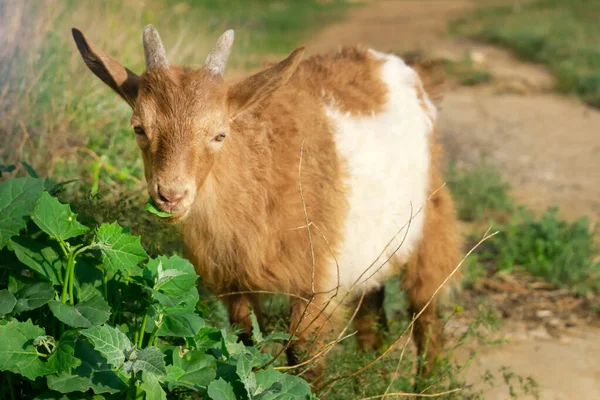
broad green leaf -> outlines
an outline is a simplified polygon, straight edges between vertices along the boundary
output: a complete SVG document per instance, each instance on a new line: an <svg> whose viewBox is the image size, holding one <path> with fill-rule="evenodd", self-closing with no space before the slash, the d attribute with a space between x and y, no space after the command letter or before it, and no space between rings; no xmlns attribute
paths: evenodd
<svg viewBox="0 0 600 400"><path fill-rule="evenodd" d="M152 197L149 197L145 205L145 210L162 218L167 218L173 216L173 214L171 213L165 212L159 209L153 200Z"/></svg>
<svg viewBox="0 0 600 400"><path fill-rule="evenodd" d="M142 372L142 376L141 389L145 391L146 395L145 400L165 400L167 399L165 391L162 388L158 379L155 375L146 372Z"/></svg>
<svg viewBox="0 0 600 400"><path fill-rule="evenodd" d="M170 257L160 256L155 259L151 259L148 263L144 276L155 282L159 279L159 267L161 268L160 277L164 277L166 273L172 275L165 279L161 283L155 286L156 289L167 295L178 296L185 294L193 287L195 287L198 276L190 262L178 256L175 255ZM181 273L176 276L170 269Z"/></svg>
<svg viewBox="0 0 600 400"><path fill-rule="evenodd" d="M55 285L61 285L61 280L62 260L56 248L56 244L51 242L42 243L27 237L17 237L12 239L10 245L18 259L32 270L38 275L53 283Z"/></svg>
<svg viewBox="0 0 600 400"><path fill-rule="evenodd" d="M107 362L116 368L120 368L123 366L125 359L125 352L129 351L133 346L128 337L123 332L116 328L104 324L103 326L86 329L80 332L89 339L93 344L95 349L101 353L106 358Z"/></svg>
<svg viewBox="0 0 600 400"><path fill-rule="evenodd" d="M96 351L88 341L84 340L77 340L75 347L75 356L83 362L70 373L63 373L59 375L52 375L47 377L47 382L50 389L65 393L76 391L84 392L91 389L97 394L104 393L115 393L123 391L127 389L126 378L114 371L104 358L100 352Z"/></svg>
<svg viewBox="0 0 600 400"><path fill-rule="evenodd" d="M109 319L110 315L110 307L106 301L100 296L96 296L88 300L81 302L74 306L63 304L58 301L51 301L49 304L50 309L57 319L72 327L81 328L88 328L101 325Z"/></svg>
<svg viewBox="0 0 600 400"><path fill-rule="evenodd" d="M43 190L44 181L41 179L37 179L29 177L22 177L8 180L0 183L0 249L3 248L11 237L18 234L26 225L29 216L33 212Z"/></svg>
<svg viewBox="0 0 600 400"><path fill-rule="evenodd" d="M68 330L63 333L57 345L55 350L48 359L48 363L51 364L58 373L69 371L73 368L78 367L82 361L75 357L75 344L77 337L77 331L73 330Z"/></svg>
<svg viewBox="0 0 600 400"><path fill-rule="evenodd" d="M173 352L173 366L184 371L182 375L177 380L176 385L182 386L196 390L206 388L209 383L215 379L216 373L216 360L210 355L200 351L192 350L182 355L177 352Z"/></svg>
<svg viewBox="0 0 600 400"><path fill-rule="evenodd" d="M138 264L149 257L141 245L139 237L134 236L127 232L116 222L109 224L104 224L99 227L96 233L96 243L94 247L98 249L102 252L102 263L105 270L115 272L120 270L132 273L139 272Z"/></svg>
<svg viewBox="0 0 600 400"><path fill-rule="evenodd" d="M203 319L194 313L189 312L187 313L169 313L164 315L161 326L157 334L161 336L188 337L194 337L202 327L204 327L205 323Z"/></svg>
<svg viewBox="0 0 600 400"><path fill-rule="evenodd" d="M13 310L17 302L17 300L14 295L4 288L3 290L0 290L0 317L3 317L5 315L10 314Z"/></svg>
<svg viewBox="0 0 600 400"><path fill-rule="evenodd" d="M95 395L88 393L69 393L68 396L58 392L52 391L48 391L35 397L33 400L105 400L105 397L101 395Z"/></svg>
<svg viewBox="0 0 600 400"><path fill-rule="evenodd" d="M124 364L124 371L129 372L133 371L136 375L140 370L154 375L155 376L164 376L167 372L164 357L166 356L156 347L153 346L142 349L134 349L129 355L129 359Z"/></svg>
<svg viewBox="0 0 600 400"><path fill-rule="evenodd" d="M213 400L236 400L236 396L232 385L221 378L210 383L207 391L209 398Z"/></svg>
<svg viewBox="0 0 600 400"><path fill-rule="evenodd" d="M311 392L310 387L307 382L300 378L292 375L284 374L269 368L270 369L258 371L255 375L258 387L256 394L253 398L256 400L286 400L290 399L299 400L307 400L311 398Z"/></svg>
<svg viewBox="0 0 600 400"><path fill-rule="evenodd" d="M201 351L205 351L211 348L220 348L222 337L221 331L218 329L210 326L206 326L201 328L197 335L193 338L192 338L195 349Z"/></svg>
<svg viewBox="0 0 600 400"><path fill-rule="evenodd" d="M52 300L55 296L55 291L52 284L49 282L38 282L26 286L19 290L15 295L17 299L17 303L14 309L15 313L32 310L42 306Z"/></svg>
<svg viewBox="0 0 600 400"><path fill-rule="evenodd" d="M199 296L198 291L196 285L195 287L190 288L187 293L178 295L168 295L161 292L157 290L146 287L149 292L153 295L154 299L158 301L164 308L175 308L191 312L194 312L197 304L199 300Z"/></svg>
<svg viewBox="0 0 600 400"><path fill-rule="evenodd" d="M77 221L77 214L73 213L69 205L60 203L57 199L46 192L43 192L40 198L32 216L35 223L45 232L52 237L58 238L66 240L86 233L89 229Z"/></svg>
<svg viewBox="0 0 600 400"><path fill-rule="evenodd" d="M32 380L37 377L47 375L55 372L52 365L42 361L39 353L33 343L35 339L41 336L45 336L45 330L35 325L29 320L23 322L12 320L3 325L0 323L0 366L0 370L7 370L24 376Z"/></svg>
<svg viewBox="0 0 600 400"><path fill-rule="evenodd" d="M247 392L250 397L254 394L257 384L256 379L252 370L252 359L249 355L243 354L238 359L236 366L236 372L241 381L244 385Z"/></svg>

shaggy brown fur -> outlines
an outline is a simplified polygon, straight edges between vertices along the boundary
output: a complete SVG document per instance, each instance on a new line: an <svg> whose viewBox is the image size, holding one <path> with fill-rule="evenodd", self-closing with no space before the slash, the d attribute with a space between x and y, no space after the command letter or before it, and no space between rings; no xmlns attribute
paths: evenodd
<svg viewBox="0 0 600 400"><path fill-rule="evenodd" d="M332 307L320 313L331 297L331 293L324 293L327 283L326 269L341 241L342 227L348 208L344 183L345 166L338 157L330 123L323 110L321 96L325 91L341 110L355 114L369 114L381 110L387 99L386 87L378 76L382 61L370 56L366 50L351 48L301 61L302 49L297 50L281 63L232 85L205 69L191 70L178 67L152 69L137 77L93 46L78 31L73 35L89 68L132 105L138 143L142 151L149 193L166 209L177 214L172 219L181 225L186 248L186 256L194 265L204 284L218 293L238 293L227 298L231 321L250 331L248 306L260 311L258 296L239 292L266 291L291 293L291 332L299 325L300 346L319 327L330 325ZM404 271L404 282L413 310L418 311L455 264L458 249L452 202L445 188L435 194L427 205L424 238L418 251ZM416 341L420 351L425 351L426 334L430 334L428 353L433 357L438 348L440 330L435 307L430 307L419 320L415 329ZM368 297L356 322L363 349L381 344L370 329L377 319L371 316L381 309L382 297ZM437 145L432 138L431 191L441 186ZM310 297L309 318L301 319ZM182 200L175 205L165 199L176 196ZM213 139L223 135L227 136L222 146ZM426 96L419 82L420 97Z"/></svg>

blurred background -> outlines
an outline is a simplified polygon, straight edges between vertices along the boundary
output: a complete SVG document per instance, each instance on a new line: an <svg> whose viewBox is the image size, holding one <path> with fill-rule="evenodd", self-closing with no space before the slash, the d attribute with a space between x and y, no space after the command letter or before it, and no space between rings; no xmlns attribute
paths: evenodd
<svg viewBox="0 0 600 400"><path fill-rule="evenodd" d="M173 64L200 65L218 35L230 27L236 29L236 40L227 73L232 78L259 69L263 63L279 60L299 45L306 45L308 54L338 49L342 45L360 44L404 56L431 68L434 80L446 76L438 131L446 150L447 181L454 194L468 245L476 242L490 225L501 232L475 252L464 265L464 290L445 311L448 355L439 372L438 388L466 386L465 391L445 398L561 398L600 399L600 341L600 262L596 225L600 213L600 0L175 0L115 1L61 0L0 0L0 167L16 166L7 177L35 172L58 181L74 180L60 196L71 203L87 224L116 220L140 236L150 254L181 252L178 233L142 210L146 195L141 162L129 123L130 109L86 69L72 41L70 27L80 28L92 42L139 74L143 69L142 28L150 22L158 28ZM363 398L383 393L396 368L402 368L395 390L409 388L414 357L409 355L398 365L398 357L390 356L369 371L334 387L324 398L342 399ZM375 357L373 353L357 354L349 342L333 354L331 375L351 372ZM407 323L403 296L394 280L387 285L387 310L392 332L400 331Z"/></svg>

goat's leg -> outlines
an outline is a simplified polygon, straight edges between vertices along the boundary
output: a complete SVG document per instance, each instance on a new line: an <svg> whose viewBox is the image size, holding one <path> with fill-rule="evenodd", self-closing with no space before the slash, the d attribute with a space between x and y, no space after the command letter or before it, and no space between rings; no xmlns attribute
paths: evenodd
<svg viewBox="0 0 600 400"><path fill-rule="evenodd" d="M357 339L359 347L364 351L380 349L383 344L384 331L387 331L387 320L383 306L384 300L384 288L383 286L365 294L354 321L354 325L357 331Z"/></svg>
<svg viewBox="0 0 600 400"><path fill-rule="evenodd" d="M323 348L328 339L331 339L335 324L330 313L334 310L336 305L330 301L330 295L317 294L310 303L302 299L294 298L290 299L291 312L290 323L290 334L294 334L297 339L293 343L287 350L288 364L292 366L315 357L315 361L310 363L310 367L304 376L308 379L311 380L317 377L321 374L324 367L324 357L318 357L318 354ZM340 315L343 311L339 308L335 313Z"/></svg>
<svg viewBox="0 0 600 400"><path fill-rule="evenodd" d="M252 327L250 313L250 308L252 308L258 320L260 325L262 325L262 315L259 298L258 296L249 294L233 294L235 295L226 296L225 301L228 309L230 321L232 325L237 325L242 331L239 336L239 339L246 345L252 345Z"/></svg>
<svg viewBox="0 0 600 400"><path fill-rule="evenodd" d="M413 332L421 364L419 368L420 373L426 376L430 374L442 345L442 330L443 326L440 320L437 306L440 299L433 298L434 294L458 264L460 248L460 232L456 225L453 203L446 186L431 197L427 204L423 238L418 248L406 267L403 282L410 306L411 315L416 315L423 311L415 323ZM449 290L447 286L438 296L442 296ZM430 300L429 306L423 310Z"/></svg>

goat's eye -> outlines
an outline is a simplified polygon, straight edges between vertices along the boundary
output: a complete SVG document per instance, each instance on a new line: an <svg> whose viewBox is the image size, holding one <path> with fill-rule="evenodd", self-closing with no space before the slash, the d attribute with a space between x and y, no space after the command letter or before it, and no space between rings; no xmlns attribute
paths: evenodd
<svg viewBox="0 0 600 400"><path fill-rule="evenodd" d="M217 142L223 142L226 136L226 134L224 133L220 133L222 134L219 134L212 139L212 141Z"/></svg>
<svg viewBox="0 0 600 400"><path fill-rule="evenodd" d="M139 126L135 126L134 129L134 131L136 135L145 136L146 134L143 128Z"/></svg>

